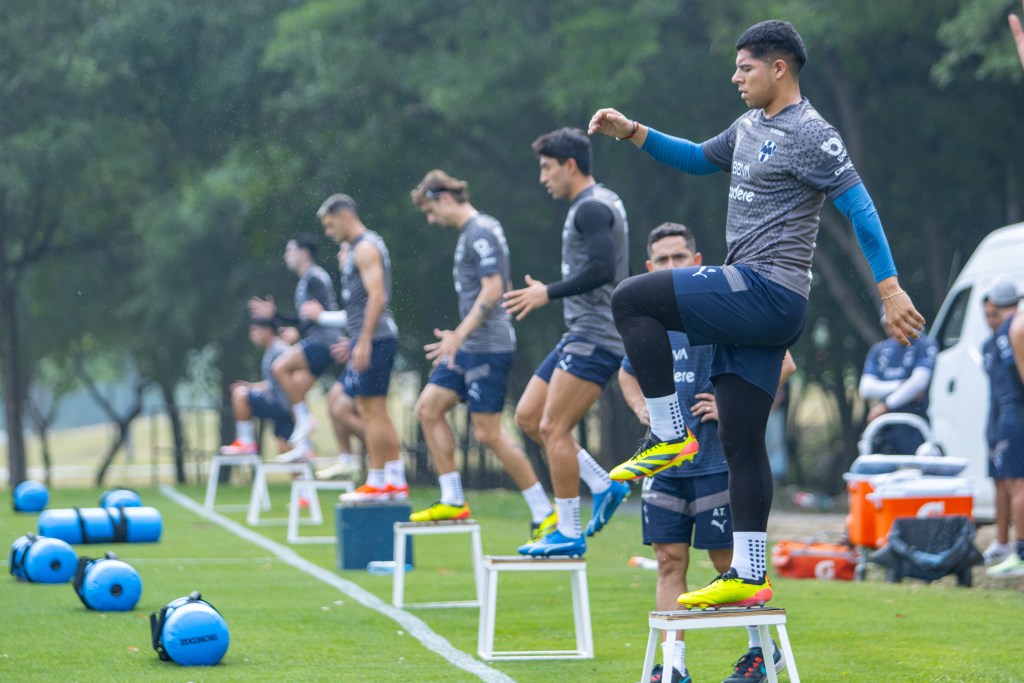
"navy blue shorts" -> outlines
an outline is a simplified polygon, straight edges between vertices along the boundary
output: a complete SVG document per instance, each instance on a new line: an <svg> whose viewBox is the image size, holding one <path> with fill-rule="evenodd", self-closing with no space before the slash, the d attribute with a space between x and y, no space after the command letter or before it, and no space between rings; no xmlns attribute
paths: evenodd
<svg viewBox="0 0 1024 683"><path fill-rule="evenodd" d="M346 394L353 397L375 397L387 395L394 362L397 352L398 344L397 337L372 341L370 366L366 371L359 373L348 368L338 380L341 384ZM351 341L353 349L359 339L355 339Z"/></svg>
<svg viewBox="0 0 1024 683"><path fill-rule="evenodd" d="M323 344L306 338L299 341L299 344L305 356L310 372L317 377L321 376L325 371L329 367L334 363L330 355L329 345Z"/></svg>
<svg viewBox="0 0 1024 683"><path fill-rule="evenodd" d="M989 451L987 474L991 479L1004 479L1005 477L998 466L995 457L995 446L990 444Z"/></svg>
<svg viewBox="0 0 1024 683"><path fill-rule="evenodd" d="M1009 425L1001 424L998 429L998 437L993 453L993 459L995 467L1001 478L1024 478L1024 424L1017 424Z"/></svg>
<svg viewBox="0 0 1024 683"><path fill-rule="evenodd" d="M661 543L668 544L683 543L690 544L695 548L711 550L733 548L733 543L727 472L691 477L669 477L655 476L644 480L641 506L644 544Z"/></svg>
<svg viewBox="0 0 1024 683"><path fill-rule="evenodd" d="M580 335L567 335L544 360L533 374L549 383L556 367L581 379L595 383L603 388L612 376L616 374L623 357L599 346Z"/></svg>
<svg viewBox="0 0 1024 683"><path fill-rule="evenodd" d="M250 389L248 393L248 400L251 411L254 416L273 420L275 436L287 439L291 434L294 428L293 416L291 410L273 399L273 395L258 389Z"/></svg>
<svg viewBox="0 0 1024 683"><path fill-rule="evenodd" d="M446 361L442 361L434 370L428 382L455 392L463 402L467 402L470 413L501 413L504 408L507 385L507 376L513 360L513 353L478 353L458 351L455 357L455 364L453 368L449 368Z"/></svg>
<svg viewBox="0 0 1024 683"><path fill-rule="evenodd" d="M774 398L778 385L785 351L795 343L802 332L806 316L807 300L800 295L759 275L747 266L700 266L673 269L672 273L677 306L691 345L715 345L711 377L727 374L734 374L762 389Z"/></svg>

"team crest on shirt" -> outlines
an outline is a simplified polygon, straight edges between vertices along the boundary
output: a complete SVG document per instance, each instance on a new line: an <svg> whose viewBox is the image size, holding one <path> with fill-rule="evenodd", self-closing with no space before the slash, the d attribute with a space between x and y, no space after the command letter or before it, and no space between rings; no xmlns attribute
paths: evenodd
<svg viewBox="0 0 1024 683"><path fill-rule="evenodd" d="M776 151L778 147L777 143L771 140L767 140L760 146L758 161L762 163L766 162Z"/></svg>

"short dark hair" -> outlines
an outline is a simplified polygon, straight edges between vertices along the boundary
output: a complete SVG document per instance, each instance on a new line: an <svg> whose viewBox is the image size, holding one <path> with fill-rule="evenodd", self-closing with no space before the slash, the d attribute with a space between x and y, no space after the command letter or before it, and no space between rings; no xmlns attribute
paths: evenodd
<svg viewBox="0 0 1024 683"><path fill-rule="evenodd" d="M353 214L358 215L355 202L350 196L340 193L335 193L328 197L321 205L316 214L318 219L322 219L326 214L337 214L344 210L351 211Z"/></svg>
<svg viewBox="0 0 1024 683"><path fill-rule="evenodd" d="M411 198L414 204L419 207L426 201L438 199L442 193L449 193L457 203L466 203L468 199L468 185L466 181L456 179L442 170L434 169L429 172L411 192Z"/></svg>
<svg viewBox="0 0 1024 683"><path fill-rule="evenodd" d="M574 159L581 173L587 176L592 175L592 148L590 139L582 129L564 127L541 136L532 143L532 148L535 155L540 156L546 156L556 159L560 164L564 164L570 158Z"/></svg>
<svg viewBox="0 0 1024 683"><path fill-rule="evenodd" d="M649 233L647 243L647 255L651 255L653 246L656 242L669 237L678 236L684 239L688 248L696 254L696 242L693 233L685 226L679 223L665 222L655 228Z"/></svg>
<svg viewBox="0 0 1024 683"><path fill-rule="evenodd" d="M312 260L316 258L318 243L315 237L311 234L307 232L300 232L293 236L290 241L294 242L298 248L306 250Z"/></svg>
<svg viewBox="0 0 1024 683"><path fill-rule="evenodd" d="M736 43L736 51L745 49L755 58L770 62L781 57L786 61L796 76L808 60L803 39L789 22L778 20L767 20L754 25L745 30Z"/></svg>

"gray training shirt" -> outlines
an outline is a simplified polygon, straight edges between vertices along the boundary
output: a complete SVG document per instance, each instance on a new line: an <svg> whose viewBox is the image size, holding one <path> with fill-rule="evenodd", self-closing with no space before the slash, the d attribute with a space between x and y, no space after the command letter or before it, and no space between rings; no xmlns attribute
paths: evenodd
<svg viewBox="0 0 1024 683"><path fill-rule="evenodd" d="M481 290L481 278L499 274L503 283L502 292L507 291L510 278L510 262L508 246L500 222L488 215L478 213L462 227L454 255L453 278L458 301L460 319L466 319ZM463 351L475 353L506 353L515 351L516 341L510 314L501 306L499 300L486 319L471 333L462 346Z"/></svg>
<svg viewBox="0 0 1024 683"><path fill-rule="evenodd" d="M562 254L561 273L563 281L584 269L587 264L586 250L583 236L575 225L576 213L582 205L588 202L597 202L606 206L612 213L612 232L614 275L613 280L589 291L565 297L563 301L563 315L567 331L566 335L573 334L584 336L590 341L607 350L618 355L625 355L624 347L611 313L611 297L616 285L629 275L628 252L628 224L624 206L618 195L601 185L594 185L579 194L571 205L562 229Z"/></svg>
<svg viewBox="0 0 1024 683"><path fill-rule="evenodd" d="M860 182L859 176L836 129L823 119L807 99L803 99L769 119L764 116L763 110L751 110L740 117L726 130L702 144L703 153L711 163L731 173L726 235L728 250L725 265L746 264L764 277L805 297L809 295L811 266L821 208L826 196L833 199Z"/></svg>
<svg viewBox="0 0 1024 683"><path fill-rule="evenodd" d="M354 340L360 336L364 322L368 296L355 260L356 246L364 240L376 247L381 255L386 298L384 308L372 337L373 341L397 337L398 330L390 308L392 285L392 269L388 250L381 236L373 231L367 230L350 242L350 249L341 272L342 299L347 318L347 325L350 337Z"/></svg>
<svg viewBox="0 0 1024 683"><path fill-rule="evenodd" d="M318 265L311 265L300 278L295 290L295 302L296 312L300 309L302 304L307 301L318 301L326 311L335 311L339 309L332 281L326 271ZM338 330L311 323L308 327L300 323L304 338L325 345L336 343L338 336Z"/></svg>

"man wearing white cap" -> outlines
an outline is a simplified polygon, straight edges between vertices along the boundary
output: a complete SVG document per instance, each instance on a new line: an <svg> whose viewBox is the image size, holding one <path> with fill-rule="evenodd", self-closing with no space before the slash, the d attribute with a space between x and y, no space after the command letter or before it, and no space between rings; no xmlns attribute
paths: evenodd
<svg viewBox="0 0 1024 683"><path fill-rule="evenodd" d="M998 565L1012 555L1014 549L1009 540L1009 530L1011 518L1011 500L1010 483L1004 461L1005 449L1000 448L1001 397L1005 392L1000 364L999 331L1016 310L1020 298L1016 286L1008 280L1000 279L993 283L982 299L986 321L994 334L983 343L982 352L985 370L990 382L990 398L989 415L986 427L986 437L989 453L988 473L995 483L996 537L983 553L985 564Z"/></svg>

